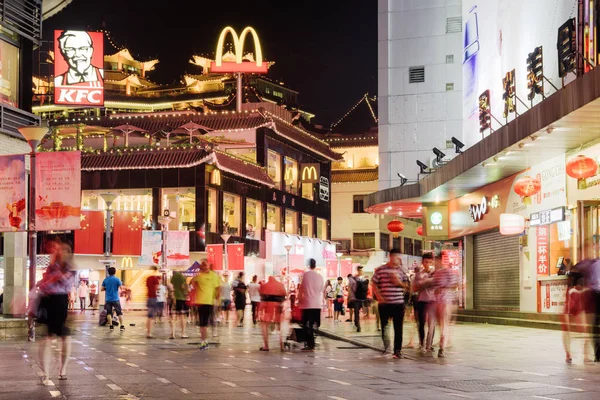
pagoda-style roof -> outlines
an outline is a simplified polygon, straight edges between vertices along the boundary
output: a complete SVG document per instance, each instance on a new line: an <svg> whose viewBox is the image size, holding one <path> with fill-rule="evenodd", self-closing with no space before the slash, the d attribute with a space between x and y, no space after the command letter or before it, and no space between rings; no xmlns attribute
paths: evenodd
<svg viewBox="0 0 600 400"><path fill-rule="evenodd" d="M378 181L378 167L373 168L359 169L352 169L332 170L331 177L333 183L357 183Z"/></svg>
<svg viewBox="0 0 600 400"><path fill-rule="evenodd" d="M377 104L376 97L369 97L368 92L336 122L331 125L331 132L335 133L339 133L343 135L352 134L363 134L370 131L373 127L377 127L378 123L377 112Z"/></svg>
<svg viewBox="0 0 600 400"><path fill-rule="evenodd" d="M110 82L114 84L119 84L126 85L127 82L136 87L156 87L160 85L152 82L147 79L135 74L128 73L123 71L105 70L104 72L105 76L104 79L106 82Z"/></svg>
<svg viewBox="0 0 600 400"><path fill-rule="evenodd" d="M210 74L210 69L211 64L215 60L201 55L193 55L189 62L191 64L202 68L202 74ZM230 61L234 62L236 59L235 54L229 50L223 54L223 61ZM244 60L254 62L254 54L250 52L244 54L242 58ZM275 64L275 62L263 60L264 63L266 63L268 69Z"/></svg>
<svg viewBox="0 0 600 400"><path fill-rule="evenodd" d="M322 135L323 140L329 144L331 148L335 149L353 147L367 147L378 146L378 131L377 127L373 127L369 132L358 134L351 134L345 135L337 133L329 133Z"/></svg>
<svg viewBox="0 0 600 400"><path fill-rule="evenodd" d="M155 66L160 60L156 59L145 61L140 61L135 59L127 48L124 48L111 55L104 55L104 62L112 62L117 63L120 61L127 60L132 65L146 72L154 70Z"/></svg>

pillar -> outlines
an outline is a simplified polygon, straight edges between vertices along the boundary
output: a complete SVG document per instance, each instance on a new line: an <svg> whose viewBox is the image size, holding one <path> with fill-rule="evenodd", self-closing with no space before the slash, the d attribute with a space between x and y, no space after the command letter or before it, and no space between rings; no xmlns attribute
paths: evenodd
<svg viewBox="0 0 600 400"><path fill-rule="evenodd" d="M22 317L26 315L27 281L27 276L26 272L27 264L27 232L12 232L10 233L4 233L4 281L3 314L15 317Z"/></svg>
<svg viewBox="0 0 600 400"><path fill-rule="evenodd" d="M474 259L473 236L471 235L464 238L465 247L464 252L465 255L463 263L464 263L464 277L466 285L465 309L470 310L474 309L473 292L474 294Z"/></svg>

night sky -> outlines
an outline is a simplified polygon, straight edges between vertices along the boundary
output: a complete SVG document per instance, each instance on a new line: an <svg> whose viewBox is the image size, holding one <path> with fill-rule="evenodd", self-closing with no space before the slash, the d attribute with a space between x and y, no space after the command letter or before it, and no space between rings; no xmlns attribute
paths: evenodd
<svg viewBox="0 0 600 400"><path fill-rule="evenodd" d="M144 59L159 58L160 62L149 76L155 82L166 84L180 80L184 72L193 73L199 72L188 62L193 54L202 54L213 57L219 34L223 27L231 25L239 32L247 25L253 26L259 34L265 59L277 62L270 70L268 77L284 81L287 86L300 92L300 107L318 115L315 122L327 126L338 119L366 93L377 94L377 2L373 0L304 0L295 2L276 0L230 0L226 1L176 0L161 3L173 6L151 7L152 2L135 0L74 0L66 9L44 22L44 40L51 40L53 29L70 29L109 30L114 42L121 46L127 46L134 56ZM252 49L250 39L247 46Z"/></svg>

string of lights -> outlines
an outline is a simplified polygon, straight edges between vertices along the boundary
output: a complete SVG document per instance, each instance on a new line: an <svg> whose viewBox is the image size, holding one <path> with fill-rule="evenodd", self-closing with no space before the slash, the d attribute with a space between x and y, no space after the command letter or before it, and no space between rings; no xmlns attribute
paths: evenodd
<svg viewBox="0 0 600 400"><path fill-rule="evenodd" d="M364 101L367 105L370 111L372 117L376 124L377 122L378 124L378 119L369 101L368 94L369 93L365 93L361 99L336 122L331 125L331 129L335 127L339 124L347 117Z"/></svg>

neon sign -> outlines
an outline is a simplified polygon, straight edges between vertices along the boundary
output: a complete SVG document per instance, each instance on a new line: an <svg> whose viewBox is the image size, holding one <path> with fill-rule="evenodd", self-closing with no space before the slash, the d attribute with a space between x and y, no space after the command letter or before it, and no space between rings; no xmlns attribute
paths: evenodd
<svg viewBox="0 0 600 400"><path fill-rule="evenodd" d="M260 43L258 35L254 28L246 26L239 37L233 27L227 26L222 31L218 39L216 53L215 61L211 62L210 72L233 73L249 73L266 74L268 69L267 63L263 61L262 49ZM256 62L243 62L243 54L245 39L249 32L252 36L255 47L255 52ZM228 34L231 34L233 40L235 56L235 62L229 61L223 61L223 47L225 43L225 39Z"/></svg>

